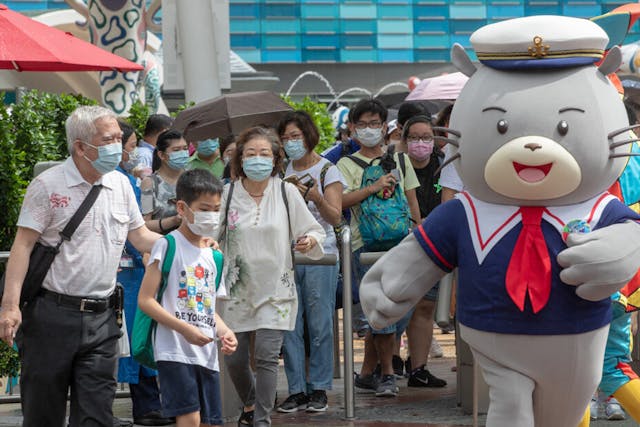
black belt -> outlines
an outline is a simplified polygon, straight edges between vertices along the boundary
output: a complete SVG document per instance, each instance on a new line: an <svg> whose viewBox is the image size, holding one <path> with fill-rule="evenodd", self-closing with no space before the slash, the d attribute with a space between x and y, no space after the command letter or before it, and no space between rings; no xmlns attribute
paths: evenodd
<svg viewBox="0 0 640 427"><path fill-rule="evenodd" d="M70 308L76 309L82 312L94 312L98 313L103 312L109 308L115 307L115 299L113 296L102 299L88 298L61 294L45 289L41 289L40 294L43 298L54 301L59 305Z"/></svg>

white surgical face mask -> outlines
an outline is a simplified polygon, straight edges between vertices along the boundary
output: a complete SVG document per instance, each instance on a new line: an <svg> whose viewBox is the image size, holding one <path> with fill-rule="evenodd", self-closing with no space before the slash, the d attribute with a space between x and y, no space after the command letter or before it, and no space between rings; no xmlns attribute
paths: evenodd
<svg viewBox="0 0 640 427"><path fill-rule="evenodd" d="M367 147L374 147L379 144L382 138L382 128L372 128L368 127L363 129L356 129L356 136L359 142L363 145Z"/></svg>
<svg viewBox="0 0 640 427"><path fill-rule="evenodd" d="M197 235L207 237L213 237L217 234L220 220L220 211L194 211L189 207L187 206L194 216L194 223L188 222L187 224L190 230Z"/></svg>

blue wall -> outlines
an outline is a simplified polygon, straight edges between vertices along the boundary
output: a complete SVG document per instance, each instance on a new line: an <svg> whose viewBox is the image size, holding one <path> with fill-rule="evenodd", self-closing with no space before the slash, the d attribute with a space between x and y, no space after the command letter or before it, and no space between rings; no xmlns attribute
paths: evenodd
<svg viewBox="0 0 640 427"><path fill-rule="evenodd" d="M505 19L530 15L553 14L588 18L602 14L630 1L620 0L360 0L230 0L230 14L231 48L249 63L388 62L449 62L450 46L456 42L468 48L470 34L483 25ZM13 9L26 12L40 10L67 8L63 0L15 0L3 2ZM640 26L636 24L626 42L640 40Z"/></svg>
<svg viewBox="0 0 640 427"><path fill-rule="evenodd" d="M300 0L230 0L231 48L250 63L305 62L449 62L450 45L457 42L468 48L470 34L483 25L505 19L530 15L553 14L588 18L604 13L630 1L618 0L581 0L567 1L545 0ZM627 41L640 39L640 30L637 24Z"/></svg>

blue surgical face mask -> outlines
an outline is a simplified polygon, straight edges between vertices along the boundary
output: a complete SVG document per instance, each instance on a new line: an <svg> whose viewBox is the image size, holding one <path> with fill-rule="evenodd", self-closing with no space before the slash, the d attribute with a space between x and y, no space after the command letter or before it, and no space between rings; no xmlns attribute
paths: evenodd
<svg viewBox="0 0 640 427"><path fill-rule="evenodd" d="M171 152L169 155L168 166L173 169L178 170L186 169L185 168L189 159L189 155L187 150L178 150L180 151Z"/></svg>
<svg viewBox="0 0 640 427"><path fill-rule="evenodd" d="M199 142L197 146L197 152L204 156L209 156L214 154L219 147L219 141L216 137L215 139L210 139Z"/></svg>
<svg viewBox="0 0 640 427"><path fill-rule="evenodd" d="M84 156L101 175L103 175L115 170L121 161L122 155L122 143L120 141L101 146L96 146L87 142L82 142L85 144L97 150L98 154L98 158L93 161Z"/></svg>
<svg viewBox="0 0 640 427"><path fill-rule="evenodd" d="M272 174L274 165L273 164L273 159L269 157L254 156L243 159L242 167L244 172L248 178L254 181L262 181L268 178Z"/></svg>
<svg viewBox="0 0 640 427"><path fill-rule="evenodd" d="M297 140L289 140L284 144L284 148L285 152L290 159L295 161L301 159L307 152L304 142L301 138Z"/></svg>
<svg viewBox="0 0 640 427"><path fill-rule="evenodd" d="M128 155L128 160L122 162L123 169L128 172L129 172L136 168L140 163L141 162L140 153L137 147L135 147L132 151L128 152L126 152Z"/></svg>

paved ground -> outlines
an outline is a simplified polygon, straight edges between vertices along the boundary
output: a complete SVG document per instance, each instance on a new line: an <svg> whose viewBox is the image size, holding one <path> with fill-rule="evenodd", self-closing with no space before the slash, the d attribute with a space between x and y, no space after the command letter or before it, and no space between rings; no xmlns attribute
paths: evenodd
<svg viewBox="0 0 640 427"><path fill-rule="evenodd" d="M429 368L437 376L446 379L449 385L442 389L406 388L406 380L399 380L400 394L396 398L378 398L369 394L356 394L356 419L345 421L343 383L343 379L335 379L334 388L328 395L330 407L326 413L312 414L301 412L290 414L273 414L273 425L291 427L315 425L342 427L380 427L384 426L397 427L412 427L418 425L429 427L473 426L473 416L464 413L457 404L456 391L456 375L450 370L455 364L454 334L441 335L437 332L436 336L443 348L445 354L443 358L431 360ZM22 419L19 404L0 404L0 427L20 427ZM129 398L117 398L114 407L114 413L121 418L131 419L131 404ZM591 427L630 427L639 425L632 421L598 421L591 422ZM280 400L287 398L286 378L282 369L279 378L278 395ZM356 371L360 368L362 354L362 340L354 340ZM236 426L235 420L231 418L225 427ZM481 415L478 420L478 425L483 427L485 418Z"/></svg>

